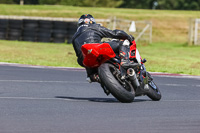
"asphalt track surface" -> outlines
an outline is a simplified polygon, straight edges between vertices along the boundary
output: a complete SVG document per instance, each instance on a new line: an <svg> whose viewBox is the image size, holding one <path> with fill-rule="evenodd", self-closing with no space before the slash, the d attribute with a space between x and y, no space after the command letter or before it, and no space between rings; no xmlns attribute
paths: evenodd
<svg viewBox="0 0 200 133"><path fill-rule="evenodd" d="M15 65L1 64L0 67L0 133L200 133L200 77L190 76L165 75L161 74L153 74L154 80L160 88L162 95L161 101L151 101L147 96L137 97L133 103L121 103L111 96L106 96L98 83L89 84L85 80L86 75L84 70L61 68L42 68L21 66L19 67Z"/></svg>

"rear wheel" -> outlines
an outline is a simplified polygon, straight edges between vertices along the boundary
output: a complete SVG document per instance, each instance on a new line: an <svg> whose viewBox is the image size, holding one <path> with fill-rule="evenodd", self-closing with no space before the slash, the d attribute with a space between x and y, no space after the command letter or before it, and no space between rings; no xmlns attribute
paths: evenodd
<svg viewBox="0 0 200 133"><path fill-rule="evenodd" d="M104 63L99 67L98 72L100 79L103 85L104 86L108 89L113 96L121 102L128 103L133 102L134 98L135 98L135 91L130 82L125 80L126 81L122 81L120 77L120 71L113 65L108 63Z"/></svg>

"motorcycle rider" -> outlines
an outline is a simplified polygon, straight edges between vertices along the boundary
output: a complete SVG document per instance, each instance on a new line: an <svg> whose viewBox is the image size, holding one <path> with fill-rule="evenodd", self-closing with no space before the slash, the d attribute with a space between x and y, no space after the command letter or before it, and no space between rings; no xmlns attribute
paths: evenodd
<svg viewBox="0 0 200 133"><path fill-rule="evenodd" d="M130 67L128 66L131 65L131 64L129 60L129 49L130 41L131 43L134 39L133 36L129 35L125 32L121 30L110 30L104 27L99 24L96 24L95 20L92 15L88 14L85 14L81 16L78 21L78 27L77 31L74 35L72 39L73 46L76 53L76 55L78 58L77 60L78 64L86 68L87 74L88 78L87 79L94 82L98 80L98 78L94 74L94 70L90 68L87 68L83 65L83 54L82 56L81 46L87 43L102 43L101 40L103 38L121 39L126 41L121 41L115 40L108 42L113 50L115 52L119 53L120 59L121 59L121 63L120 65L124 68Z"/></svg>

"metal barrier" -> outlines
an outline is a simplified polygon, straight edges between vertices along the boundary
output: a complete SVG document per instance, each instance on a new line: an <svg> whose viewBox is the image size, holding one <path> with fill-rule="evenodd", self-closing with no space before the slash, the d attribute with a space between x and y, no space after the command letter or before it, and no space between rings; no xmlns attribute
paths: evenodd
<svg viewBox="0 0 200 133"><path fill-rule="evenodd" d="M115 17L113 17L113 19L112 17L109 25L109 28L114 29L119 29L123 30L128 33L134 36L136 41L137 42L148 43L146 44L152 43L152 22L148 21L134 21L130 20L118 19Z"/></svg>

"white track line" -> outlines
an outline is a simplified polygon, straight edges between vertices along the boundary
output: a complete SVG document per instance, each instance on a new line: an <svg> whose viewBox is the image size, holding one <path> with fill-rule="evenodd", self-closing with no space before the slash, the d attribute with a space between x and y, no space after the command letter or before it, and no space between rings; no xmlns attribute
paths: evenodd
<svg viewBox="0 0 200 133"><path fill-rule="evenodd" d="M0 84L2 82L8 82L23 83L60 83L75 84L81 84L79 83L84 84L89 84L89 83L85 81L86 82L82 81L44 81L30 80L0 80ZM162 85L166 86L179 87L196 87L200 88L200 85L192 85L178 84L158 84L159 86Z"/></svg>
<svg viewBox="0 0 200 133"><path fill-rule="evenodd" d="M196 99L198 100L162 100L160 101L167 102L200 102L200 100Z"/></svg>
<svg viewBox="0 0 200 133"><path fill-rule="evenodd" d="M87 100L81 99L82 100L76 99L78 100L74 99L69 99L71 98L67 99L69 98L43 98L29 97L0 97L0 99L7 99L20 100L56 100L69 101L89 101L86 99Z"/></svg>
<svg viewBox="0 0 200 133"><path fill-rule="evenodd" d="M189 85L179 84L157 84L160 85L170 86L179 87L185 87Z"/></svg>
<svg viewBox="0 0 200 133"><path fill-rule="evenodd" d="M90 101L88 97L88 100L87 98L83 99L77 99L63 98L44 98L30 97L0 97L0 99L4 99L7 100L5 99L12 100L52 100L67 101L77 101L81 102L79 101L83 102L82 101L86 102ZM198 100L161 100L158 102L200 102L200 100L196 99ZM147 100L146 102L152 102L151 100ZM134 99L137 100L137 99L138 98Z"/></svg>
<svg viewBox="0 0 200 133"><path fill-rule="evenodd" d="M79 83L84 84L89 84L89 83L85 81L86 82L82 81L44 81L30 80L0 80L0 84L2 82L8 82L23 83L60 83L75 84L81 84ZM166 86L179 87L196 87L200 88L200 85L192 85L178 84L158 84L159 86L162 85Z"/></svg>

